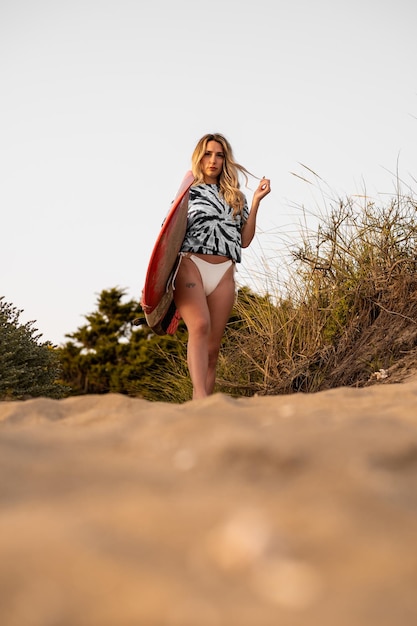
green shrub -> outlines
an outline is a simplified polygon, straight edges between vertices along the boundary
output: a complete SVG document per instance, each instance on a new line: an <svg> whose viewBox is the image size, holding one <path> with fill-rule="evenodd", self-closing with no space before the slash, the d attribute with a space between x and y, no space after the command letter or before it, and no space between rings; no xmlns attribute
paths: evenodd
<svg viewBox="0 0 417 626"><path fill-rule="evenodd" d="M5 302L4 297L0 297L0 400L20 399L43 396L54 398L60 398L66 395L69 390L59 380L61 372L60 360L55 348L49 341L43 342L39 341L41 336L33 326L33 322L20 324L19 319L22 312L9 303Z"/></svg>

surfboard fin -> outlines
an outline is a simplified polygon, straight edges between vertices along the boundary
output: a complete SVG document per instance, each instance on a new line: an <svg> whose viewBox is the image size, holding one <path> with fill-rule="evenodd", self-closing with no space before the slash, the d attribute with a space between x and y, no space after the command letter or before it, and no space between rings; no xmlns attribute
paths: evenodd
<svg viewBox="0 0 417 626"><path fill-rule="evenodd" d="M144 317L137 317L139 318L135 318L132 323L133 325L138 326L146 324L147 326L146 318Z"/></svg>

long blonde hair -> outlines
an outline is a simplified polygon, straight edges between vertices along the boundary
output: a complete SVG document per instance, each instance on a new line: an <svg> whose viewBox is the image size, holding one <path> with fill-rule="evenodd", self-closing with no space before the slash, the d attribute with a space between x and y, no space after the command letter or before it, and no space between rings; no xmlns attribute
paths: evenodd
<svg viewBox="0 0 417 626"><path fill-rule="evenodd" d="M210 133L203 136L198 142L192 155L192 169L195 179L194 184L200 184L204 183L204 178L201 166L201 161L207 150L207 145L209 141L215 141L221 144L224 152L224 159L222 171L219 177L219 185L221 193L228 205L233 208L233 217L238 214L242 215L245 201L245 196L240 190L239 178L238 177L239 172L243 175L248 185L248 176L253 176L247 169L235 161L230 143L224 136L218 133Z"/></svg>

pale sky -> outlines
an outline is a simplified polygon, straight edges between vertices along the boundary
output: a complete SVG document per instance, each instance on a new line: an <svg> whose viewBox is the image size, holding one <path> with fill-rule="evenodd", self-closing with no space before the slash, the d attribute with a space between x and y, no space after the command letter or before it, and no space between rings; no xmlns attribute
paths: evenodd
<svg viewBox="0 0 417 626"><path fill-rule="evenodd" d="M272 192L261 204L256 241L244 253L237 279L246 285L256 271L256 259L265 258L281 267L289 239L296 238L302 205L312 213L330 190L334 197L365 193L382 200L395 193L396 167L406 185L414 186L417 158L417 5L414 0L260 0L245 3L240 0L150 0L0 0L0 142L1 272L0 295L24 312L20 321L34 320L43 340L59 344L86 322L84 316L95 310L98 295L104 288L125 287L128 297L139 300L149 257L162 221L190 163L191 154L198 139L207 132L222 132L230 140L237 160L256 175L271 178ZM303 174L302 162L325 180L323 193L291 174ZM252 191L243 189L251 202Z"/></svg>

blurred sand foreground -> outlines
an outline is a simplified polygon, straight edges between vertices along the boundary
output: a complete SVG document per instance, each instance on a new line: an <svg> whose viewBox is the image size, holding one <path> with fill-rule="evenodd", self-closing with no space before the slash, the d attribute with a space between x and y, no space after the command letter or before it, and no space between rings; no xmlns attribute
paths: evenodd
<svg viewBox="0 0 417 626"><path fill-rule="evenodd" d="M417 622L417 380L401 384L379 385L361 389L342 388L315 394L234 399L219 394L202 401L173 405L115 395L78 397L58 401L45 399L0 403L0 626L390 626L414 626Z"/></svg>

